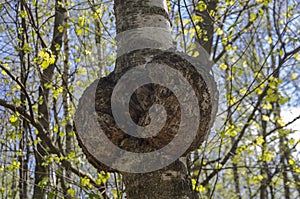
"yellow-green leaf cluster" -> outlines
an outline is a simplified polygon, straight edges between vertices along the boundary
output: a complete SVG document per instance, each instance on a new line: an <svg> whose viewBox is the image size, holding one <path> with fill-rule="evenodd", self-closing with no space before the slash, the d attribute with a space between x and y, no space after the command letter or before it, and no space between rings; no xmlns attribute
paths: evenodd
<svg viewBox="0 0 300 199"><path fill-rule="evenodd" d="M253 183L257 183L261 182L264 178L264 176L262 175L256 175L258 176L253 176L251 180Z"/></svg>
<svg viewBox="0 0 300 199"><path fill-rule="evenodd" d="M197 7L200 12L202 12L206 10L207 8L207 6L205 2L203 1L201 1L199 2Z"/></svg>
<svg viewBox="0 0 300 199"><path fill-rule="evenodd" d="M193 179L191 180L192 184L192 189L196 191L197 192L203 192L207 189L202 185L196 186L196 182L197 183L195 179Z"/></svg>
<svg viewBox="0 0 300 199"><path fill-rule="evenodd" d="M263 160L261 161L269 162L275 157L274 153L270 151L265 151L262 155L261 159Z"/></svg>
<svg viewBox="0 0 300 199"><path fill-rule="evenodd" d="M85 176L86 177L81 178L80 180L80 184L83 186L87 186L88 188L92 188L93 187L91 183L90 184L90 179Z"/></svg>
<svg viewBox="0 0 300 199"><path fill-rule="evenodd" d="M102 183L103 184L105 184L110 177L110 173L109 173L102 171L100 172L102 173L98 173L96 181L96 185L97 183L98 185Z"/></svg>
<svg viewBox="0 0 300 199"><path fill-rule="evenodd" d="M68 189L67 191L70 196L73 197L75 196L75 190L73 189Z"/></svg>
<svg viewBox="0 0 300 199"><path fill-rule="evenodd" d="M228 135L233 137L237 135L237 130L235 126L233 125L229 125L227 128L226 133L225 131L225 135Z"/></svg>
<svg viewBox="0 0 300 199"><path fill-rule="evenodd" d="M50 66L48 65L51 65L55 63L55 55L53 55L51 51L48 49L43 49L38 53L38 57L39 56L37 60L39 61L39 63L44 71L46 69Z"/></svg>

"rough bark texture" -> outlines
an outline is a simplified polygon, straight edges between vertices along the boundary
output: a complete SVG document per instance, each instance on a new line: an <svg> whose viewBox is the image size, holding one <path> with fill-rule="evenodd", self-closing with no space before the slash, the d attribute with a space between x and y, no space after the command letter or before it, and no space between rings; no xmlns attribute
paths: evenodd
<svg viewBox="0 0 300 199"><path fill-rule="evenodd" d="M201 76L197 74L196 68L181 56L170 51L166 52L152 49L148 49L144 50L140 50L124 55L118 60L123 63L121 73L112 73L107 77L100 79L97 90L96 97L96 110L99 116L99 121L106 134L114 144L134 152L148 152L159 149L169 143L177 133L180 121L180 109L179 104L174 94L166 88L153 84L143 86L136 90L131 99L129 111L132 119L139 125L143 126L149 124L150 121L148 112L150 107L154 104L160 104L164 106L168 114L166 124L160 132L155 136L148 138L135 138L124 133L115 123L111 110L110 97L117 81L123 74L133 67L138 65L145 64L147 57L151 55L153 56L151 63L165 64L181 72L193 87L197 96L200 109L200 123L197 135L187 152L194 150L202 143L210 127L212 104L210 93L206 84ZM192 119L188 122L193 122L193 117ZM124 85L124 89L126 89L126 85ZM130 145L125 144L130 142ZM169 77L161 77L165 78Z"/></svg>
<svg viewBox="0 0 300 199"><path fill-rule="evenodd" d="M126 193L129 199L183 199L194 199L198 198L196 193L191 190L191 186L189 177L187 174L186 166L180 161L178 160L165 168L154 172L139 174L123 174L123 179L126 186Z"/></svg>
<svg viewBox="0 0 300 199"><path fill-rule="evenodd" d="M95 106L101 128L112 143L127 151L142 153L152 152L163 147L173 140L181 123L180 118L181 112L179 103L174 94L165 87L154 84L147 84L138 88L131 97L129 105L129 113L133 121L140 126L145 126L152 122L149 117L149 108L154 104L159 104L163 106L167 113L166 123L157 135L147 138L138 138L128 135L119 128L115 121L112 113L111 98L114 87L122 76L131 69L139 65L156 64L164 64L179 72L188 82L196 93L200 114L200 119L196 137L190 146L182 156L199 147L205 138L212 124L212 115L216 113L214 90L215 85L208 85L207 82L213 82L208 69L198 65L202 63L192 63L191 59L187 60L185 55L172 51L171 27L165 1L161 0L131 0L125 1L115 0L116 29L118 34L140 28L121 39L118 44L118 56L115 71L108 76L96 81L87 88L80 101L76 116L77 123L76 127L78 140L89 160L94 166L100 170L113 171L101 162L99 157L117 157L117 152L112 149L103 154L98 153L104 143L97 142L99 125L88 121L95 120L95 116L88 113L94 112L94 107L89 107L93 99L91 92L95 91L95 87L98 82L95 98ZM127 198L132 199L138 198L161 199L175 198L176 199L197 198L197 194L192 190L185 163L178 159L167 167L148 173L122 173L126 189ZM157 27L165 30L161 37L156 40L150 40L147 27ZM137 49L126 52L128 45L134 45L141 41L155 44L156 48ZM124 164L136 164L139 160L134 160L130 162L125 160ZM191 114L190 120L183 126L188 126L194 122ZM120 160L111 158L111 165ZM174 156L178 147L174 146ZM187 129L186 137L190 136ZM168 71L161 71L163 75ZM121 88L126 89L124 84ZM189 107L192 109L197 107Z"/></svg>
<svg viewBox="0 0 300 199"><path fill-rule="evenodd" d="M209 55L211 52L212 48L214 28L213 23L214 25L214 20L211 14L211 11L215 11L216 9L218 0L207 0L207 9L206 9L203 11L196 10L196 15L201 16L203 19L203 21L198 23L197 26L198 24L201 28L202 32L198 32L197 34L197 38L196 38L199 43L207 52ZM207 33L205 34L204 35L204 30Z"/></svg>

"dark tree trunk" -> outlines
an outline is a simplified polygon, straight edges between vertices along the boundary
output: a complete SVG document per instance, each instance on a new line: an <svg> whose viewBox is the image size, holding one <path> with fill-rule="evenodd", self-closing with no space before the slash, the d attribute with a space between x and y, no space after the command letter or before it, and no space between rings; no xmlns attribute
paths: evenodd
<svg viewBox="0 0 300 199"><path fill-rule="evenodd" d="M42 72L41 77L39 91L39 97L43 99L42 103L38 107L38 112L40 116L39 121L42 126L45 130L49 130L50 123L49 116L49 95L50 89L45 85L51 82L53 77L55 66L56 65L52 64ZM35 186L33 196L34 199L40 199L45 198L46 194L45 190L39 183L44 179L48 177L48 168L42 165L43 161L43 156L44 158L48 154L46 150L47 146L42 138L41 141L37 146L35 154L36 163L35 168ZM51 52L57 57L62 45L63 33L59 31L59 26L63 26L66 16L67 10L61 6L64 2L61 0L56 0L55 7L55 18L53 30L53 36L51 46ZM59 48L56 47L59 46Z"/></svg>

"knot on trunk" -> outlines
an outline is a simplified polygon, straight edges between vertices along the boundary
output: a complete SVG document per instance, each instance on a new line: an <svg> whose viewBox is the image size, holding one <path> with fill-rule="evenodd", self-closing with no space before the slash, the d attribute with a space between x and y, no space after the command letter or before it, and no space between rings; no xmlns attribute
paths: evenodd
<svg viewBox="0 0 300 199"><path fill-rule="evenodd" d="M106 136L115 146L106 151L101 157L105 156L110 159L112 165L117 164L125 164L132 165L137 161L146 161L142 158L139 160L133 159L131 163L128 163L128 159L119 158L120 150L128 151L134 153L149 154L154 151L168 149L168 154L156 161L162 161L163 158L168 159L183 156L199 147L206 137L211 127L211 125L216 113L217 97L216 87L213 79L208 70L189 61L186 57L171 51L164 51L152 49L138 50L125 54L118 58L117 62L122 65L121 69L118 73L112 72L109 76L99 79L95 96L95 109L98 116L97 120L101 126L102 136ZM96 144L92 137L96 138L99 134L100 129L87 127L84 130L90 129L90 132L77 132L79 141L90 161L93 165L102 170L110 171L109 165L101 163L98 157L101 155L94 151L104 151L101 147L105 147L105 143ZM83 102L88 99L81 98L79 108L88 102ZM86 115L82 114L80 117L88 119Z"/></svg>

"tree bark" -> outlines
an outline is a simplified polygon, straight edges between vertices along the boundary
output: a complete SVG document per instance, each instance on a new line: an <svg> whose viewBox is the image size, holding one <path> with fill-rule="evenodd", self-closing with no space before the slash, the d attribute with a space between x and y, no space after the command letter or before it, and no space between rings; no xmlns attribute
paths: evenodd
<svg viewBox="0 0 300 199"><path fill-rule="evenodd" d="M62 101L63 105L64 117L66 121L65 130L66 137L65 144L65 154L68 155L72 152L72 147L73 137L72 132L73 128L69 110L70 106L69 87L69 81L70 59L69 38L68 29L65 25L64 30L63 42L64 44L64 58L62 84L63 90ZM70 184L64 179L72 179L72 173L70 169L66 169L66 173L62 176L60 178L65 198L72 198L67 191L70 187ZM68 20L66 17L64 23L66 25Z"/></svg>
<svg viewBox="0 0 300 199"><path fill-rule="evenodd" d="M149 199L191 199L198 198L196 193L192 190L189 176L187 174L187 169L184 163L178 160L173 163L167 167L160 170L148 173L137 174L127 173L123 173L123 180L125 184L125 191L128 199L138 199L142 198Z"/></svg>
<svg viewBox="0 0 300 199"><path fill-rule="evenodd" d="M42 126L45 130L49 130L50 121L49 120L49 93L50 89L45 85L51 82L54 72L55 64L51 64L48 68L45 69L41 75L40 85L39 90L39 96L43 99L42 103L38 105L38 112L40 116L39 121ZM48 172L46 167L42 165L43 161L43 157L47 156L47 152L46 150L47 146L42 139L42 142L37 145L35 156L36 161L35 170L35 186L33 196L34 199L41 199L45 197L45 191L42 186L38 186L41 181L48 176ZM55 63L57 61L57 57L62 45L63 32L59 32L59 26L63 26L67 12L66 8L62 7L63 3L61 0L56 0L55 7L55 18L53 30L53 36L50 50L56 57ZM59 46L59 48L56 47Z"/></svg>
<svg viewBox="0 0 300 199"><path fill-rule="evenodd" d="M153 172L136 174L132 173L122 173L123 178L126 189L125 190L126 194L129 199L138 199L142 198L157 199L163 199L172 198L176 199L191 198L197 198L197 194L193 191L187 171L186 164L178 160L165 168ZM135 28L152 27L158 27L163 28L171 33L163 41L157 41L159 47L165 49L172 48L171 30L170 30L171 26L165 0L157 1L150 0L146 1L136 0L127 1L125 7L123 1L115 0L115 10L117 27L117 33L121 33ZM125 59L119 58L117 59L116 68L117 73L130 63L130 58L134 62L140 58L137 52L137 56L129 56ZM156 53L149 51L149 57ZM141 35L134 35L138 37L143 37L141 32ZM118 47L122 48L122 44Z"/></svg>
<svg viewBox="0 0 300 199"><path fill-rule="evenodd" d="M217 4L218 0L209 0L205 1L207 5L207 8L202 11L198 10L196 10L196 15L200 16L203 20L202 22L198 22L197 25L199 25L201 29L201 32L197 32L197 37L196 39L199 43L206 51L209 54L211 54L212 46L213 42L214 28L214 22L213 17L211 13L216 11Z"/></svg>
<svg viewBox="0 0 300 199"><path fill-rule="evenodd" d="M108 76L96 81L88 87L81 98L75 115L76 127L76 132L79 143L90 162L99 170L111 171L116 169L123 175L127 198L132 199L138 198L161 199L173 198L177 199L198 198L196 193L192 188L191 182L187 171L185 157L187 153L198 148L205 138L210 129L216 110L217 95L215 83L209 72L210 68L202 66L204 62L192 58L173 49L170 21L165 0L128 0L125 7L124 1L115 0L114 7L116 19L117 45L118 50L115 70ZM164 120L161 115L155 116L154 120L165 121L160 131L154 135L141 138L130 135L132 128L128 133L122 130L113 114L113 108L122 106L127 95L130 95L129 108L129 112L118 109L118 116L127 122L128 113L135 126L142 126L153 125L150 111L154 104L158 104L164 107L167 116ZM149 81L158 74L158 79L164 79L168 87L159 83L148 83L142 84L131 94L126 92L130 86L126 84L117 85L122 78L131 72L133 68L134 76L129 78L130 82L137 82L141 79ZM159 150L167 145L170 150L163 155L159 154L154 157L145 158L144 154L158 154L153 152ZM95 100L95 107L101 127L92 122L94 110L90 105ZM103 131L109 140L103 141L103 135L99 136L99 131ZM116 97L112 96L115 90L125 95ZM189 86L178 89L185 80ZM104 148L108 141L119 147L110 144L110 148ZM166 65L169 67L152 69L159 65ZM196 104L189 105L191 95ZM108 158L110 162L102 164L101 160ZM131 156L122 156L125 150ZM182 129L183 126L184 130L182 134L178 133L178 129ZM94 98L92 93L98 83ZM176 70L176 76L168 75ZM174 145L169 144L175 140L179 141ZM112 105L114 100L118 100L116 104ZM159 164L166 161L168 164ZM168 86L174 86L170 90ZM196 115L199 109L199 117ZM144 75L140 76L141 70Z"/></svg>
<svg viewBox="0 0 300 199"><path fill-rule="evenodd" d="M28 184L28 162L30 153L29 150L28 141L29 133L30 131L28 122L25 120L23 120L21 125L22 137L19 144L19 150L21 150L23 154L22 155L18 157L20 163L21 163L19 171L20 178L19 181L19 189L20 199L26 199L28 198L27 194ZM20 66L21 70L20 79L21 83L24 85L25 89L27 85L28 72L29 68L29 64L27 62L27 68L26 65L26 54L24 51L24 44L29 42L28 41L27 26L26 22L24 18L22 18L21 21L21 26L23 29L23 33L18 34L18 38L20 42L19 45L20 49L23 49L19 53L20 61ZM25 93L21 92L20 94L20 98L21 102L23 102L21 106L25 110L27 109ZM21 3L21 10L24 11L24 7Z"/></svg>

